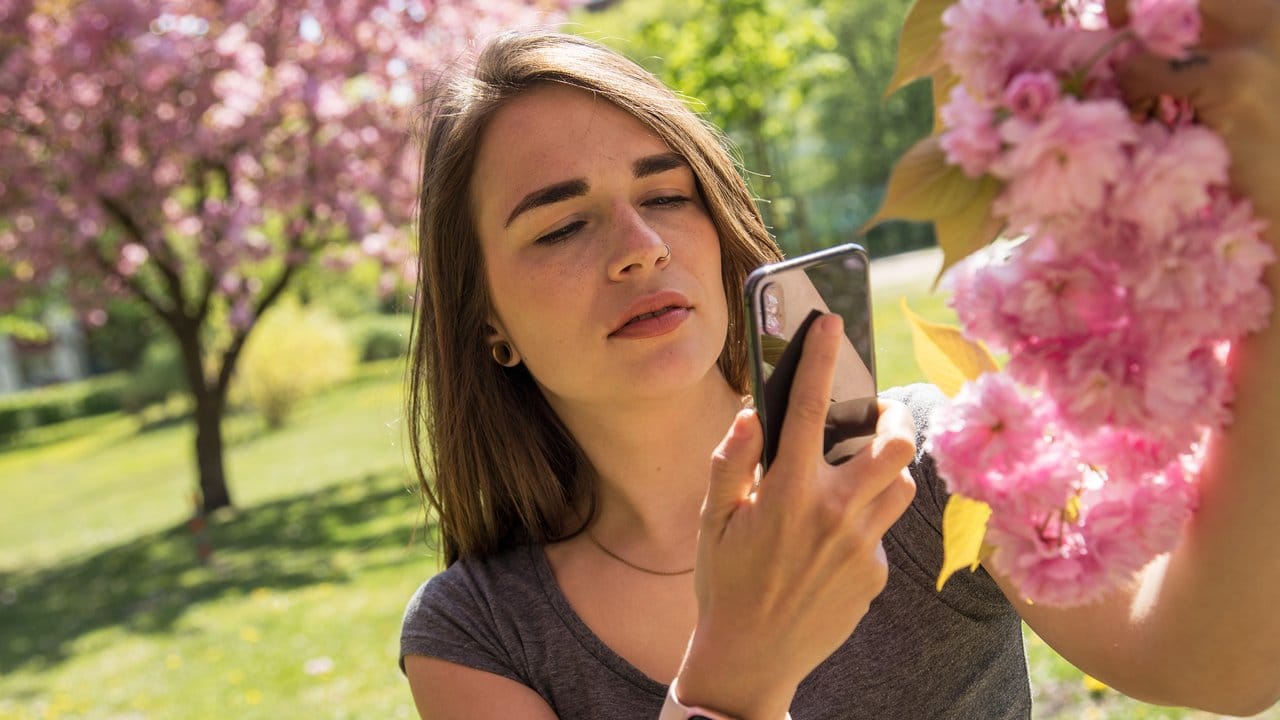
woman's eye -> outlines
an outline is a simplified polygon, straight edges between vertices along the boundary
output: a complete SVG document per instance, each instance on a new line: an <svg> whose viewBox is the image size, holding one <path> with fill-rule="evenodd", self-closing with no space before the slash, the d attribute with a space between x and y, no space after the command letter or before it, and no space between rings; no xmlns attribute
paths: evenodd
<svg viewBox="0 0 1280 720"><path fill-rule="evenodd" d="M689 201L688 197L680 195L670 195L668 196L662 196L654 198L645 202L645 206L658 207L669 207L681 205Z"/></svg>
<svg viewBox="0 0 1280 720"><path fill-rule="evenodd" d="M550 245L563 241L571 236L585 225L585 221L575 221L543 235L535 239L535 244Z"/></svg>

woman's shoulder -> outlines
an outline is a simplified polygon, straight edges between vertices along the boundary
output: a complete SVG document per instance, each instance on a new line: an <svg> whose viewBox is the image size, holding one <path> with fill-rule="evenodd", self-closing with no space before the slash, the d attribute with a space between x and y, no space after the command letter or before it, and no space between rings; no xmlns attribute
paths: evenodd
<svg viewBox="0 0 1280 720"><path fill-rule="evenodd" d="M539 576L534 560L538 548L527 545L517 545L489 555L463 557L423 582L410 600L406 615L422 612L437 612L457 606L493 606L497 598L528 592L539 588Z"/></svg>
<svg viewBox="0 0 1280 720"><path fill-rule="evenodd" d="M932 473L932 468L925 452L926 436L932 414L937 407L946 402L947 398L935 385L924 383L916 383L890 388L880 393L881 398L903 403L911 413L914 421L915 437L917 448L916 465L930 465L919 469Z"/></svg>
<svg viewBox="0 0 1280 720"><path fill-rule="evenodd" d="M545 604L545 592L536 562L540 549L535 546L520 545L487 556L462 558L420 585L407 604L401 628L401 668L405 654L435 657L523 681L525 669L522 659L523 634L520 628L522 615Z"/></svg>
<svg viewBox="0 0 1280 720"><path fill-rule="evenodd" d="M937 406L946 401L946 396L934 385L926 383L916 383L890 388L879 393L881 398L893 400L903 403L912 412L918 438L923 439L923 434L927 429L930 415Z"/></svg>
<svg viewBox="0 0 1280 720"><path fill-rule="evenodd" d="M934 384L916 383L891 388L880 393L881 398L903 403L912 414L915 428L916 458L911 467L911 472L917 483L917 494L913 506L924 514L931 525L941 532L941 516L949 496L945 483L937 474L933 459L927 452L927 433L931 417L935 409L947 400L946 396Z"/></svg>

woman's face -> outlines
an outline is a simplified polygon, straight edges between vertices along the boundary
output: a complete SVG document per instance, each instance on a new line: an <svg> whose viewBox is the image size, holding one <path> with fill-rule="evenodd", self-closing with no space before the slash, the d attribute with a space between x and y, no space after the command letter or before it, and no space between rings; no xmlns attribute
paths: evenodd
<svg viewBox="0 0 1280 720"><path fill-rule="evenodd" d="M663 397L703 382L721 381L716 365L728 328L718 235L688 165L645 125L610 103L577 89L550 84L521 95L498 111L484 130L470 189L492 303L491 325L513 346L554 407Z"/></svg>

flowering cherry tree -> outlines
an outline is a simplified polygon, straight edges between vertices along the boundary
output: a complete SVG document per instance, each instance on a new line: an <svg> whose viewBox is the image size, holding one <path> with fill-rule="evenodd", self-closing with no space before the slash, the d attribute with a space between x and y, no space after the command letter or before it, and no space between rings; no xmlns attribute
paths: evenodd
<svg viewBox="0 0 1280 720"><path fill-rule="evenodd" d="M178 342L194 402L200 490L206 511L232 504L224 477L220 425L230 380L255 320L278 298L304 265L321 259L341 264L361 255L381 260L390 283L411 261L404 229L414 204L416 166L408 133L420 80L458 57L473 38L521 24L546 21L566 3L532 0L117 0L35 4L28 0L0 0L0 225L0 310L42 287L60 287L89 323L103 322L102 300L113 294L133 295L160 318Z"/></svg>

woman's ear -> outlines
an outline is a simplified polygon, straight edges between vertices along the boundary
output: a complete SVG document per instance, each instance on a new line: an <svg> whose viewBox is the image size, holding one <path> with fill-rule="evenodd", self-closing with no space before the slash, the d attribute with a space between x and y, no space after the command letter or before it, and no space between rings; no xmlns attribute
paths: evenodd
<svg viewBox="0 0 1280 720"><path fill-rule="evenodd" d="M502 367L512 368L521 363L520 355L508 339L506 334L500 323L494 318L485 326L486 336L486 341L489 345L493 360Z"/></svg>

